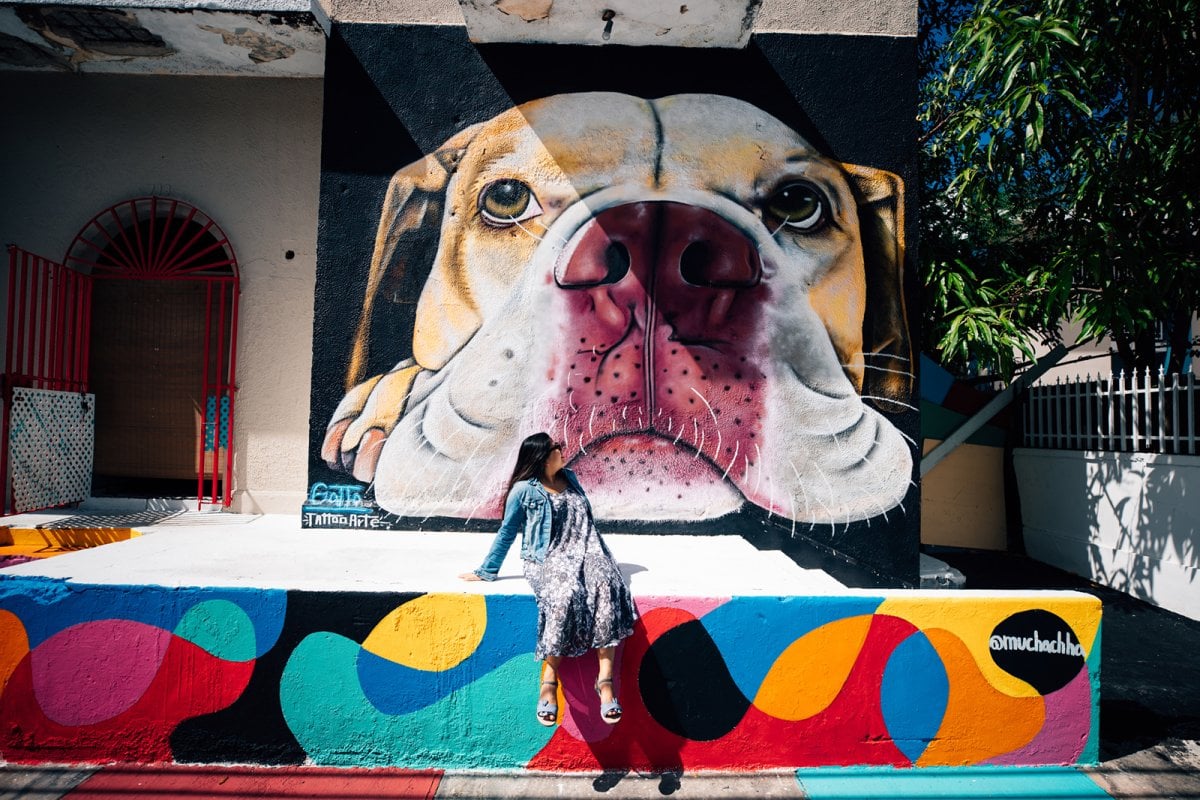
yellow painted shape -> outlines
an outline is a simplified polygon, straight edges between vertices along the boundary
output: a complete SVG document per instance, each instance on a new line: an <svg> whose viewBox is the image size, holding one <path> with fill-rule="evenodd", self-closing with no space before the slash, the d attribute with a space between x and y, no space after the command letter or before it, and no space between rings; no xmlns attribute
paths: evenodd
<svg viewBox="0 0 1200 800"><path fill-rule="evenodd" d="M2 695L8 681L16 667L29 651L29 646L27 634L21 621L17 616L8 611L0 610L0 695Z"/></svg>
<svg viewBox="0 0 1200 800"><path fill-rule="evenodd" d="M840 692L861 651L871 624L871 615L863 615L835 621L819 627L793 642L776 660L764 679L754 700L754 705L765 713L777 718L790 721L802 720L818 714L830 705Z"/></svg>
<svg viewBox="0 0 1200 800"><path fill-rule="evenodd" d="M1029 610L1045 610L1057 615L1071 626L1086 654L1090 655L1101 620L1101 604L1098 598L1086 594L1056 595L1046 593L1021 597L962 595L950 591L931 596L898 596L885 599L875 613L900 617L923 631L942 629L949 631L965 644L987 680L998 690L1009 695L1023 697L1039 696L1033 686L998 667L990 655L989 638L996 625L1013 614Z"/></svg>
<svg viewBox="0 0 1200 800"><path fill-rule="evenodd" d="M31 528L9 527L0 530L0 555L18 555L35 558L43 558L138 537L142 533L130 528Z"/></svg>
<svg viewBox="0 0 1200 800"><path fill-rule="evenodd" d="M1031 742L1045 724L1045 700L1040 697L1013 697L997 690L982 672L969 650L953 633L944 630L930 629L923 632L940 656L947 673L949 685L947 704L939 731L917 761L917 766L959 766L979 763L985 760L1017 749Z"/></svg>
<svg viewBox="0 0 1200 800"><path fill-rule="evenodd" d="M362 644L364 649L378 656L411 668L429 671L443 671L458 665L475 651L483 637L487 622L486 602L482 595L455 594L429 594L406 603L388 614L374 629Z"/></svg>

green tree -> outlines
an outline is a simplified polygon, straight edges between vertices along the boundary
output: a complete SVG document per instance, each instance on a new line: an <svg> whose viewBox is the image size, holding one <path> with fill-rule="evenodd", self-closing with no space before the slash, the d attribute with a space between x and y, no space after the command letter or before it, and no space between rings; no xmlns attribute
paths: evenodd
<svg viewBox="0 0 1200 800"><path fill-rule="evenodd" d="M1109 335L1126 366L1159 367L1153 344L1156 323L1165 326L1170 345L1170 369L1177 372L1191 346L1190 317L1200 306L1200 221L1197 216L1200 95L1200 0L1045 0L1036 4L1005 0L920 0L922 179L920 262L924 292L925 341L947 364L962 367L975 359L1011 377L1015 352L1032 355L1032 343L1061 341L1060 323L1068 317L1082 322L1084 340Z"/></svg>

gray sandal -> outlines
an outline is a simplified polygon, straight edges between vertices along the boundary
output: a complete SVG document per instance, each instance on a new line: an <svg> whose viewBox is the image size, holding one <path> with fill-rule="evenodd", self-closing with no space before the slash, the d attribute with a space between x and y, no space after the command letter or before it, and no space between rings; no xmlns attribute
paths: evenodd
<svg viewBox="0 0 1200 800"><path fill-rule="evenodd" d="M620 721L623 715L623 710L620 704L614 696L612 701L605 703L601 703L600 711L602 720L607 724L613 725ZM610 678L596 680L595 688L597 695L601 697L600 684L607 683L612 687L614 681Z"/></svg>
<svg viewBox="0 0 1200 800"><path fill-rule="evenodd" d="M545 727L552 727L557 723L558 709L556 701L538 700L536 712L538 722ZM558 684L557 681L542 681L543 686L549 685L553 686L557 689Z"/></svg>

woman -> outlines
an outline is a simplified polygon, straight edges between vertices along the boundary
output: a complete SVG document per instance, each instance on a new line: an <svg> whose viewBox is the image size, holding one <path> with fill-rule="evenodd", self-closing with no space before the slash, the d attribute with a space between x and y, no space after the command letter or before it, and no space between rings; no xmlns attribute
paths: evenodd
<svg viewBox="0 0 1200 800"><path fill-rule="evenodd" d="M573 472L564 468L562 446L545 433L537 433L522 441L510 483L502 525L480 569L459 576L463 579L493 581L519 530L522 534L521 554L525 576L534 591L538 609L538 630L535 657L545 660L536 714L539 722L548 727L557 723L558 668L562 658L596 650L600 669L595 687L601 702L601 718L610 725L620 721L623 711L613 692L613 656L616 645L632 633L636 611L617 564L594 526L590 504Z"/></svg>

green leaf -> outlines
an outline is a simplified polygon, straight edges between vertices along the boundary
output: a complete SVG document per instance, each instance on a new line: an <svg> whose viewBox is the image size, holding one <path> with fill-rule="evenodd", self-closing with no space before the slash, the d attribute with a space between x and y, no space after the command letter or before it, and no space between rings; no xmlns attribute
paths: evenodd
<svg viewBox="0 0 1200 800"><path fill-rule="evenodd" d="M1071 31L1063 27L1056 26L1044 30L1049 35L1054 36L1072 45L1079 46L1080 42Z"/></svg>

